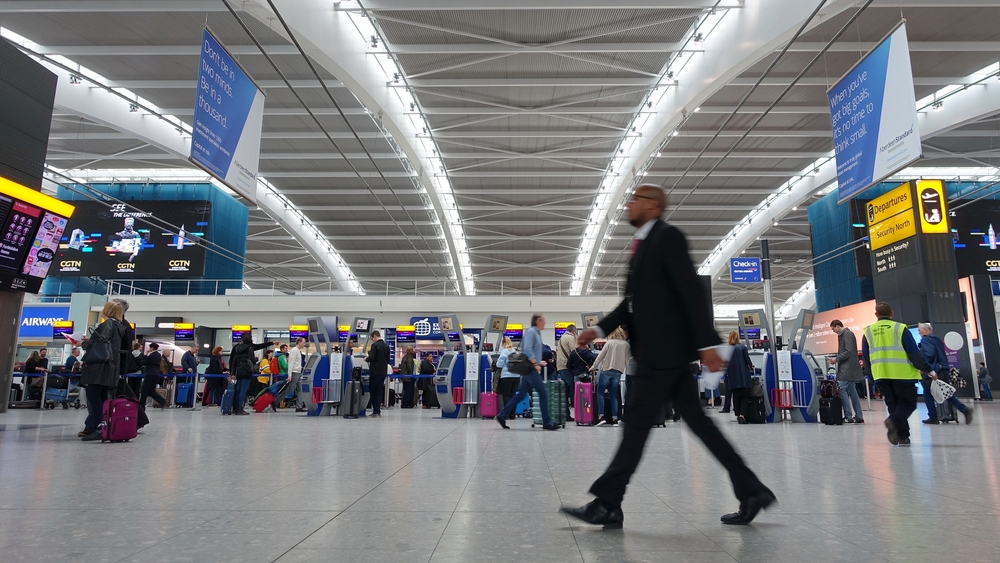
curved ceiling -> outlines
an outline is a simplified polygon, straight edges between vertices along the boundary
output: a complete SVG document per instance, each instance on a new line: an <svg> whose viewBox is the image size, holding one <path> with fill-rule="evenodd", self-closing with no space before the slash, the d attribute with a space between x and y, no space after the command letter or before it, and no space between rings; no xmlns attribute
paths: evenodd
<svg viewBox="0 0 1000 563"><path fill-rule="evenodd" d="M315 123L221 1L104 1L92 2L0 2L0 26L41 45L45 53L65 57L140 95L167 114L191 121L200 30L206 22L267 91L260 173L317 227L369 292L457 293L462 286L456 261L469 260L477 294L567 294L574 290L613 295L623 274L632 228L615 222L624 196L636 181L658 182L672 190L670 220L687 232L695 265L702 263L742 220L771 194L832 150L825 91L904 16L907 21L917 100L1000 61L1000 1L874 1L808 71L802 72L863 3L831 1L765 76L781 48L818 3L811 1L786 22L748 21L783 2L682 0L629 2L620 7L582 0L572 3L508 1L502 9L481 0L379 0L307 3L313 9L369 20L377 37L356 36L361 57L382 57L401 76L361 86L346 65L333 64L337 52L310 51L325 83L347 117L342 117L263 0L244 19L320 123ZM60 169L157 169L189 166L179 156L71 112L57 112L50 137L49 164ZM283 289L324 289L331 281L325 268L269 216L251 210L247 282L270 287L279 270ZM806 199L763 233L772 246L775 300L785 301L812 277ZM996 167L1000 133L995 115L926 140L921 167ZM727 41L735 72L696 88L697 108L670 106L671 80L684 81L688 66L709 58L712 42ZM399 139L389 141L368 112L387 91L413 101L406 110L427 125L411 135L390 115L382 125ZM713 288L717 303L762 302L760 290L732 286L722 279ZM736 40L735 20L743 30L773 28L757 47ZM457 231L437 187L439 179L454 196ZM291 26L312 47L325 48L317 32ZM437 170L421 158L422 146L441 159ZM279 12L294 10L294 2L276 1ZM580 269L580 256L593 247L594 254ZM347 161L336 152L327 135L345 152ZM645 131L645 122L658 123L655 133Z"/></svg>

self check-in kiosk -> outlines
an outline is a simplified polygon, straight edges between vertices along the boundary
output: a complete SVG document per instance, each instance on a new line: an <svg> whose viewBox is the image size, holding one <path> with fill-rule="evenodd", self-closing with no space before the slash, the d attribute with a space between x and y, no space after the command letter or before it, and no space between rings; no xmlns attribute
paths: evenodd
<svg viewBox="0 0 1000 563"><path fill-rule="evenodd" d="M441 408L442 418L456 418L476 415L480 391L492 391L492 372L490 354L481 352L482 343L492 333L503 334L506 328L506 317L491 315L488 320L479 343L473 342L470 349L464 343L456 350L447 351L441 358L435 378L435 388ZM462 330L456 315L439 315L440 329L449 348L448 333ZM497 348L499 348L500 336L497 337ZM494 330L494 326L503 326L498 330Z"/></svg>
<svg viewBox="0 0 1000 563"><path fill-rule="evenodd" d="M340 401L343 378L343 355L335 350L335 343L338 339L336 317L332 318L332 326L328 326L322 317L307 318L308 336L310 342L315 346L315 350L308 356L299 384L299 400L303 402L307 410L307 416L331 415Z"/></svg>
<svg viewBox="0 0 1000 563"><path fill-rule="evenodd" d="M804 350L804 343L808 329L812 324L813 311L801 310L789 337L789 347L800 351L794 352L789 349L765 353L763 374L765 389L770 391L765 393L766 422L782 421L786 412L791 422L816 422L819 409L819 385L823 372L815 358L810 352ZM739 311L740 329L747 332L754 329L768 326L763 310Z"/></svg>

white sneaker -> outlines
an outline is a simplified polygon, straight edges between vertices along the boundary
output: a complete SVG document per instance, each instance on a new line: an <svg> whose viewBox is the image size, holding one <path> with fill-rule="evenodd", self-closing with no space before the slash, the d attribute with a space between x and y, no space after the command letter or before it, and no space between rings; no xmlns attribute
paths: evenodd
<svg viewBox="0 0 1000 563"><path fill-rule="evenodd" d="M595 426L601 426L606 424L606 420L602 418Z"/></svg>

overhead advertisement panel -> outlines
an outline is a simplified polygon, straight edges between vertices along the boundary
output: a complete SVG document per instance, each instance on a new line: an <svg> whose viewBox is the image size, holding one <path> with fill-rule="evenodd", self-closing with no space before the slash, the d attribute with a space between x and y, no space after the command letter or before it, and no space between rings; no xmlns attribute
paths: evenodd
<svg viewBox="0 0 1000 563"><path fill-rule="evenodd" d="M256 202L257 179L262 121L265 95L239 64L206 27L202 38L190 160L204 169L251 202Z"/></svg>
<svg viewBox="0 0 1000 563"><path fill-rule="evenodd" d="M917 118L916 105L905 23L901 24L828 91L836 158L838 182L838 201L844 202L903 168L922 156Z"/></svg>

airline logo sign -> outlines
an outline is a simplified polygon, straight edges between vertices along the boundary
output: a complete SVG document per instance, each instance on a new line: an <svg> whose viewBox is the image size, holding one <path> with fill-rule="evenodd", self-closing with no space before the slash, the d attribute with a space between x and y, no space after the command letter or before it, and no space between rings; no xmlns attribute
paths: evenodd
<svg viewBox="0 0 1000 563"><path fill-rule="evenodd" d="M913 203L909 182L901 185L881 196L868 202L867 207L867 223L869 227L881 222L902 212L912 209Z"/></svg>
<svg viewBox="0 0 1000 563"><path fill-rule="evenodd" d="M731 283L761 283L761 258L730 258Z"/></svg>
<svg viewBox="0 0 1000 563"><path fill-rule="evenodd" d="M916 189L920 215L921 232L927 234L946 234L950 232L947 217L946 195L943 182L939 180L923 180L917 182Z"/></svg>
<svg viewBox="0 0 1000 563"><path fill-rule="evenodd" d="M22 309L19 327L18 337L41 339L47 342L51 340L53 335L53 327L55 323L63 321L69 317L70 312L68 306L35 306L25 305Z"/></svg>

